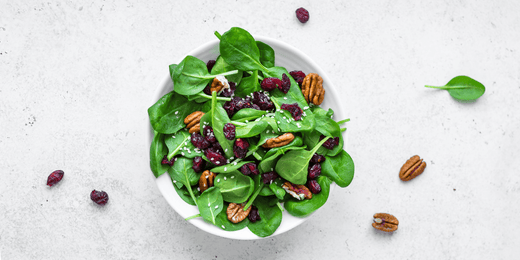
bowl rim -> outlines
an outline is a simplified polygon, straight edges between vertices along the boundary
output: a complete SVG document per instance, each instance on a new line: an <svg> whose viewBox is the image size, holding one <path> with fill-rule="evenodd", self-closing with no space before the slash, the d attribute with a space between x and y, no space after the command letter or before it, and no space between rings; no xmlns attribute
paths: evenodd
<svg viewBox="0 0 520 260"><path fill-rule="evenodd" d="M271 235L267 237L260 237L254 234L247 228L236 231L226 231L206 222L201 218L195 218L188 221L189 223L206 232L223 238L242 240L254 240L272 237L286 232L300 225L312 216L316 211L302 218L293 216L289 214L284 210L281 224L279 228ZM263 42L275 49L281 49L295 53L311 67L316 68L313 72L319 74L328 85L327 91L336 101L336 105L334 109L335 116L339 115L343 117L343 109L335 86L328 76L310 57L300 50L282 41L272 38L259 35L254 35L254 40ZM183 219L193 215L185 210L180 210L180 205L183 207L192 207L198 214L198 209L194 206L188 204L181 199L173 187L169 174L164 173L156 179L156 184L164 198L168 203ZM219 39L213 39L197 47L189 52L179 60L177 64L181 62L186 56L191 55L197 57L197 54L215 47L218 49ZM152 105L164 95L165 89L169 86L174 87L169 74L161 85L156 90L153 96ZM153 138L153 129L148 121L148 143L151 143ZM346 131L342 133L344 141L344 150L347 145L347 136ZM330 188L329 199L336 185L333 183Z"/></svg>

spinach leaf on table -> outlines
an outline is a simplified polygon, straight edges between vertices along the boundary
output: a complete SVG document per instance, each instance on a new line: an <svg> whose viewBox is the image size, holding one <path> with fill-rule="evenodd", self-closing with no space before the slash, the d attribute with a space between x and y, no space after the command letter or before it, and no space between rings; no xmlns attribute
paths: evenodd
<svg viewBox="0 0 520 260"><path fill-rule="evenodd" d="M235 231L240 230L248 226L249 222L250 222L248 218L246 218L242 221L238 223L232 223L232 222L228 220L227 216L226 211L223 210L220 214L217 215L216 222L216 226L226 231Z"/></svg>
<svg viewBox="0 0 520 260"><path fill-rule="evenodd" d="M325 161L321 163L322 170L321 172L323 176L327 176L339 186L343 188L348 186L352 182L354 175L354 163L350 155L346 151L342 150L339 154L333 157L327 156Z"/></svg>
<svg viewBox="0 0 520 260"><path fill-rule="evenodd" d="M236 70L234 67L225 62L225 60L220 56L219 56L216 61L216 62L211 71L211 74L219 74L231 71ZM226 76L227 80L233 82L238 86L242 78L243 74L242 72L238 72L238 73L231 75Z"/></svg>
<svg viewBox="0 0 520 260"><path fill-rule="evenodd" d="M197 199L197 205L200 213L204 220L215 225L217 217L222 211L224 207L223 198L221 193L219 189L215 187L211 187L204 191Z"/></svg>
<svg viewBox="0 0 520 260"><path fill-rule="evenodd" d="M216 176L214 180L214 186L220 189L224 201L236 203L241 203L245 202L254 191L254 181L249 177L237 171L229 172L221 173Z"/></svg>
<svg viewBox="0 0 520 260"><path fill-rule="evenodd" d="M225 124L231 122L226 111L222 106L221 102L217 102L216 95L217 94L214 90L212 93L211 108L208 112L203 115L200 121L201 129L201 134L203 134L203 127L206 123L210 125L213 129L214 134L224 151L227 158L234 157L233 148L234 140L228 140L225 136L223 132L223 128Z"/></svg>
<svg viewBox="0 0 520 260"><path fill-rule="evenodd" d="M260 56L259 60L265 67L269 68L274 66L275 64L275 53L271 46L267 44L260 41L256 41L256 44L260 52Z"/></svg>
<svg viewBox="0 0 520 260"><path fill-rule="evenodd" d="M301 201L295 199L291 199L287 200L284 204L284 208L292 215L298 217L305 217L309 215L325 204L328 198L330 191L330 186L333 182L325 176L320 176L316 179L321 188L321 192L317 194L313 194L313 197L310 199L301 200Z"/></svg>
<svg viewBox="0 0 520 260"><path fill-rule="evenodd" d="M151 144L150 149L150 168L153 173L155 177L158 177L167 171L169 167L168 165L164 165L161 163L163 158L169 152L164 142L164 135L154 130L154 137Z"/></svg>
<svg viewBox="0 0 520 260"><path fill-rule="evenodd" d="M306 183L307 179L309 162L314 154L329 137L326 137L321 141L310 151L302 149L300 150L293 150L286 153L280 158L276 164L275 168L277 173L283 178L294 184L298 184L302 185Z"/></svg>
<svg viewBox="0 0 520 260"><path fill-rule="evenodd" d="M153 105L148 109L148 113L151 125L156 132L167 134L172 134L185 127L184 118L196 110L196 108L201 105L194 102L189 101L181 95L176 94L172 91L162 97Z"/></svg>
<svg viewBox="0 0 520 260"><path fill-rule="evenodd" d="M193 158L197 156L201 156L204 154L200 150L196 149L196 147L192 144L190 140L190 134L186 129L182 129L184 130L179 131L175 134L170 136L170 135L165 136L165 143L168 148L168 152L167 157L169 161L175 156L180 154L187 158Z"/></svg>
<svg viewBox="0 0 520 260"><path fill-rule="evenodd" d="M276 206L277 198L272 196L270 197L257 197L253 204L257 207L261 219L258 221L249 223L248 228L251 232L261 237L266 237L272 235L277 229L280 225L282 220L282 212L280 208Z"/></svg>
<svg viewBox="0 0 520 260"><path fill-rule="evenodd" d="M477 99L483 95L485 91L485 86L479 82L467 76L457 76L451 80L444 86L433 86L427 85L424 87L433 88L447 90L451 96L457 100L462 101L473 101Z"/></svg>

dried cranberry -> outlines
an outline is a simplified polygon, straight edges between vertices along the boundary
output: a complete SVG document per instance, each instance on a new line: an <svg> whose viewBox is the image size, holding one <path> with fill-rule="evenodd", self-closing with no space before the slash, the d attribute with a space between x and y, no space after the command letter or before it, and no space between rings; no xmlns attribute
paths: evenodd
<svg viewBox="0 0 520 260"><path fill-rule="evenodd" d="M290 88L291 84L291 82L288 76L284 73L283 72L282 79L282 85L278 87L284 94L287 94Z"/></svg>
<svg viewBox="0 0 520 260"><path fill-rule="evenodd" d="M309 166L308 171L308 178L313 179L317 178L321 173L321 166L318 162L318 164L314 164Z"/></svg>
<svg viewBox="0 0 520 260"><path fill-rule="evenodd" d="M249 144L245 139L239 138L237 139L236 139L233 147L233 151L236 158L245 158L246 155L249 147Z"/></svg>
<svg viewBox="0 0 520 260"><path fill-rule="evenodd" d="M321 192L321 188L318 182L314 179L307 181L307 186L309 189L313 194L317 194Z"/></svg>
<svg viewBox="0 0 520 260"><path fill-rule="evenodd" d="M257 175L259 174L259 170L257 169L257 165L254 163L245 163L240 169L241 173L243 173L245 175L251 175L249 174Z"/></svg>
<svg viewBox="0 0 520 260"><path fill-rule="evenodd" d="M295 104L282 104L280 108L286 110L290 112L294 120L301 120L301 119L303 112L301 108L299 107L297 103L293 103Z"/></svg>
<svg viewBox="0 0 520 260"><path fill-rule="evenodd" d="M209 96L213 95L211 93L211 85L209 84L203 89L203 93L207 94L205 95L211 95Z"/></svg>
<svg viewBox="0 0 520 260"><path fill-rule="evenodd" d="M91 200L95 202L96 204L100 205L104 205L108 202L109 198L107 193L104 191L99 191L93 190L90 195Z"/></svg>
<svg viewBox="0 0 520 260"><path fill-rule="evenodd" d="M298 20L302 23L306 23L309 19L309 13L305 8L301 7L296 10L296 16Z"/></svg>
<svg viewBox="0 0 520 260"><path fill-rule="evenodd" d="M280 79L272 77L268 78L264 78L262 82L261 83L261 88L265 91L270 91L280 87L284 84L283 83Z"/></svg>
<svg viewBox="0 0 520 260"><path fill-rule="evenodd" d="M211 143L215 143L217 140L214 134L212 127L208 125L205 125L203 129L203 133L206 140Z"/></svg>
<svg viewBox="0 0 520 260"><path fill-rule="evenodd" d="M301 88L301 86L306 75L301 71L291 71L289 73L298 84Z"/></svg>
<svg viewBox="0 0 520 260"><path fill-rule="evenodd" d="M52 186L59 182L63 178L64 174L65 173L61 170L55 170L57 171L53 171L48 177L47 184L48 186Z"/></svg>
<svg viewBox="0 0 520 260"><path fill-rule="evenodd" d="M264 183L265 184L269 184L277 178L280 176L274 171L269 171L271 172L267 172L261 175L262 179Z"/></svg>
<svg viewBox="0 0 520 260"><path fill-rule="evenodd" d="M325 156L315 153L311 159L310 162L313 164L320 163L325 161Z"/></svg>
<svg viewBox="0 0 520 260"><path fill-rule="evenodd" d="M254 104L252 104L251 107L252 109L261 110L262 110L258 105Z"/></svg>
<svg viewBox="0 0 520 260"><path fill-rule="evenodd" d="M231 118L235 112L235 103L232 101L226 101L223 106L223 107L226 111L228 115L228 117L230 117Z"/></svg>
<svg viewBox="0 0 520 260"><path fill-rule="evenodd" d="M229 97L233 96L236 89L236 83L234 82L228 82L230 87L231 88L226 88L222 90L221 95L225 97Z"/></svg>
<svg viewBox="0 0 520 260"><path fill-rule="evenodd" d="M226 139L231 140L233 140L235 137L235 129L236 129L235 125L234 125L230 123L226 123L223 128L223 132Z"/></svg>
<svg viewBox="0 0 520 260"><path fill-rule="evenodd" d="M167 155L165 155L162 160L161 163L161 164L166 165L173 166L174 162L175 162L175 158L173 158L170 160L167 159Z"/></svg>
<svg viewBox="0 0 520 260"><path fill-rule="evenodd" d="M215 142L214 144L213 142L212 148L218 153L222 155L224 155L224 151L219 142Z"/></svg>
<svg viewBox="0 0 520 260"><path fill-rule="evenodd" d="M250 212L248 216L249 220L254 223L255 222L261 220L261 217L260 219L258 208L255 206L250 206L252 207Z"/></svg>
<svg viewBox="0 0 520 260"><path fill-rule="evenodd" d="M205 162L202 157L198 156L197 156L193 158L193 164L192 169L197 173L199 173L203 171L205 164Z"/></svg>
<svg viewBox="0 0 520 260"><path fill-rule="evenodd" d="M339 145L339 137L333 137L335 138L330 138L326 141L324 142L322 146L326 148L331 150L337 145ZM320 142L326 136L322 135L320 137Z"/></svg>
<svg viewBox="0 0 520 260"><path fill-rule="evenodd" d="M260 109L261 110L270 110L274 109L274 105L273 103L265 93L258 91L257 92L253 92L253 101L252 99L253 104L258 106Z"/></svg>
<svg viewBox="0 0 520 260"><path fill-rule="evenodd" d="M215 60L209 60L206 65L209 73L210 72L211 72L212 69L216 62Z"/></svg>
<svg viewBox="0 0 520 260"><path fill-rule="evenodd" d="M195 132L191 134L191 143L196 147L200 149L205 149L209 147L210 145L210 144L206 138L202 136L199 132Z"/></svg>
<svg viewBox="0 0 520 260"><path fill-rule="evenodd" d="M210 162L218 166L226 164L226 160L224 156L223 155L218 153L214 148L209 148L205 150L204 151L205 156L209 159Z"/></svg>

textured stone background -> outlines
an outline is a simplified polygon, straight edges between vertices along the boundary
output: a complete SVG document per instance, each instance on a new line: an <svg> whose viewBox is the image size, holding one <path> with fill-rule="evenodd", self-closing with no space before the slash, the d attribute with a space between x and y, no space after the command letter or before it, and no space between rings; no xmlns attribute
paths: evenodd
<svg viewBox="0 0 520 260"><path fill-rule="evenodd" d="M520 208L520 135L520 1L256 1L249 3L237 1L14 1L0 0L0 172L0 242L2 259L337 259L512 259L520 254L518 237ZM356 174L352 185L345 189L336 189L325 206L306 222L288 233L258 241L233 241L206 234L183 220L166 202L158 190L148 165L148 108L154 101L154 93L168 75L168 65L181 59L191 49L214 38L213 31L224 32L233 26L241 26L252 33L282 40L305 52L323 68L340 89L348 117L348 151L356 162ZM427 89L423 85L443 85L456 75L469 75L487 86L486 93L475 103L460 103L451 98L447 92ZM413 154L420 154L428 163L425 173L410 183L401 183L396 175L403 162ZM399 230L393 234L383 234L370 227L374 212L390 212L400 219ZM88 199L91 189L106 190L111 201L102 209ZM51 189L45 185L48 174L57 169L65 170L65 178ZM293 12L301 5L310 11L310 21L305 25L297 21Z"/></svg>

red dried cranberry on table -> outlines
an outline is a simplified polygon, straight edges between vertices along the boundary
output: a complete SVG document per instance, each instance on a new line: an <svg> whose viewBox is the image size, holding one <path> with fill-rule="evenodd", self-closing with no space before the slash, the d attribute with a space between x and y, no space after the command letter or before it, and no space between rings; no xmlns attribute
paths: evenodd
<svg viewBox="0 0 520 260"><path fill-rule="evenodd" d="M305 8L301 7L296 10L296 16L298 20L302 23L306 23L309 19L309 13Z"/></svg>
<svg viewBox="0 0 520 260"><path fill-rule="evenodd" d="M252 99L253 104L258 106L260 109L261 110L270 110L274 109L274 104L269 98L267 95L260 91L256 91L258 92L253 92L253 101Z"/></svg>
<svg viewBox="0 0 520 260"><path fill-rule="evenodd" d="M321 173L321 169L322 169L320 164L318 162L317 164L311 165L308 168L308 178L313 179L317 178Z"/></svg>
<svg viewBox="0 0 520 260"><path fill-rule="evenodd" d="M218 166L226 164L226 160L224 156L216 151L215 149L211 147L212 148L206 148L208 149L204 150L204 155L208 158L210 162Z"/></svg>
<svg viewBox="0 0 520 260"><path fill-rule="evenodd" d="M203 171L204 170L205 162L202 157L198 156L197 156L192 159L193 164L192 169L197 173L199 173Z"/></svg>
<svg viewBox="0 0 520 260"><path fill-rule="evenodd" d="M290 112L294 120L298 121L299 119L300 121L303 114L303 113L302 109L299 107L297 103L293 103L295 104L282 104L280 108L286 110Z"/></svg>
<svg viewBox="0 0 520 260"><path fill-rule="evenodd" d="M301 71L291 71L289 73L298 84L301 88L301 86L306 75L306 74Z"/></svg>
<svg viewBox="0 0 520 260"><path fill-rule="evenodd" d="M235 104L232 99L231 101L226 101L223 106L224 109L227 113L230 118L234 115L235 111Z"/></svg>
<svg viewBox="0 0 520 260"><path fill-rule="evenodd" d="M202 150L207 148L211 145L210 144L206 138L202 136L199 132L193 132L190 139L191 143L197 148L201 149Z"/></svg>
<svg viewBox="0 0 520 260"><path fill-rule="evenodd" d="M108 202L109 198L107 193L104 191L99 191L93 190L90 195L91 200L95 202L96 204L100 205L104 205Z"/></svg>
<svg viewBox="0 0 520 260"><path fill-rule="evenodd" d="M65 173L61 170L55 170L57 171L53 171L48 177L47 184L48 186L52 186L59 182L63 178L64 174Z"/></svg>
<svg viewBox="0 0 520 260"><path fill-rule="evenodd" d="M208 125L205 125L203 129L203 133L206 140L211 143L215 143L217 141L213 131L212 127Z"/></svg>

